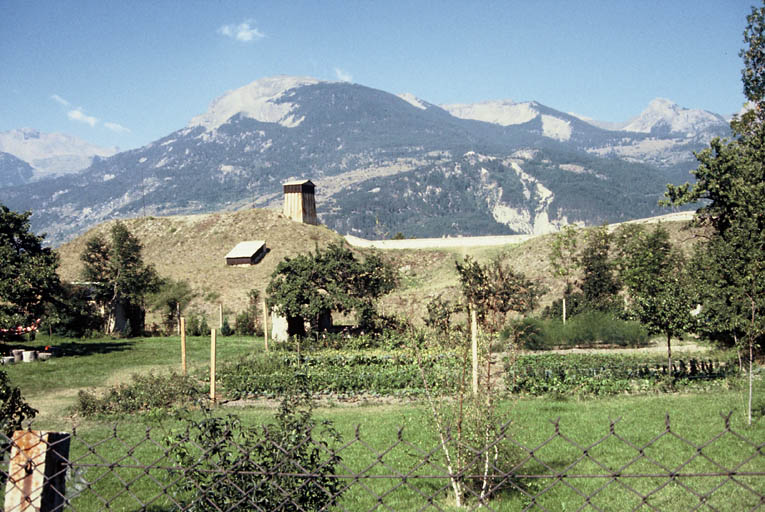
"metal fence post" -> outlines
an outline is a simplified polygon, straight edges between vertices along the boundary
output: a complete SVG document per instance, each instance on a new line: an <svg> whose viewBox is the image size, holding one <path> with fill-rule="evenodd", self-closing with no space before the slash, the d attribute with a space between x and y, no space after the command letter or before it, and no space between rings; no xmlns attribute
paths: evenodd
<svg viewBox="0 0 765 512"><path fill-rule="evenodd" d="M65 500L65 478L69 454L70 434L59 432L33 431L17 431L13 433L11 456L6 487L4 508L5 512L50 512L63 509Z"/></svg>

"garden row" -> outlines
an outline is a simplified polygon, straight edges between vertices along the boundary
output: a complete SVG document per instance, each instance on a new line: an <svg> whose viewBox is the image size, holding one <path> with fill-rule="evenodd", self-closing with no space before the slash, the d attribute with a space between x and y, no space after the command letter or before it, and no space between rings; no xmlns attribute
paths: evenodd
<svg viewBox="0 0 765 512"><path fill-rule="evenodd" d="M462 361L453 353L428 354L421 357L420 362L411 354L400 352L374 354L324 351L306 355L291 353L258 354L238 362L225 365L218 371L218 380L227 396L234 399L263 396L269 397L282 395L292 384L297 372L305 374L312 393L345 395L363 393L385 395L419 395L425 391L422 375L426 376L428 386L437 392L441 389L456 389L461 375Z"/></svg>
<svg viewBox="0 0 765 512"><path fill-rule="evenodd" d="M658 390L667 384L672 389L723 380L738 373L738 365L733 357L711 359L698 355L682 355L683 359L674 359L670 373L666 357L660 356L592 354L537 354L505 359L505 376L508 390L514 393L525 393L533 395L562 394L601 395Z"/></svg>

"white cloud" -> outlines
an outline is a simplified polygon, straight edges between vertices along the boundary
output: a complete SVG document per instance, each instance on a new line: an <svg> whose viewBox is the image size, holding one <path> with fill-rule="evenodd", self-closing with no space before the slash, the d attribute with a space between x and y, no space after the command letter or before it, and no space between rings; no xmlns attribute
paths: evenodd
<svg viewBox="0 0 765 512"><path fill-rule="evenodd" d="M93 127L98 123L98 119L95 117L86 115L80 108L70 110L67 114L67 117L71 120L82 122L89 125Z"/></svg>
<svg viewBox="0 0 765 512"><path fill-rule="evenodd" d="M130 129L121 125L117 123L109 122L104 122L104 126L108 129L116 133L131 133Z"/></svg>
<svg viewBox="0 0 765 512"><path fill-rule="evenodd" d="M70 102L63 98L57 94L53 94L49 97L58 103L63 106L68 107L70 106Z"/></svg>
<svg viewBox="0 0 765 512"><path fill-rule="evenodd" d="M335 69L334 67L335 74L338 79L339 80L345 82L352 82L353 79L351 74L342 69L336 67Z"/></svg>
<svg viewBox="0 0 765 512"><path fill-rule="evenodd" d="M222 26L218 29L218 33L241 42L250 42L254 40L264 39L265 35L255 27L252 26L253 20L247 20L238 24L231 24Z"/></svg>

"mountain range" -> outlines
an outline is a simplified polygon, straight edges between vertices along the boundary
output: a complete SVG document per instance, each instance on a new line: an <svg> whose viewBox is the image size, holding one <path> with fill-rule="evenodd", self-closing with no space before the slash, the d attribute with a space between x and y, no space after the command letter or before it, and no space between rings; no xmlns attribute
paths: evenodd
<svg viewBox="0 0 765 512"><path fill-rule="evenodd" d="M282 194L281 183L294 178L310 178L317 186L317 206L320 220L335 231L377 239L400 232L407 236L441 236L548 232L568 223L592 225L666 213L656 205L667 183L687 182L696 163L692 152L706 146L712 137L730 135L727 121L717 114L682 108L664 99L654 100L641 115L622 125L607 125L532 102L497 101L466 105L435 105L409 94L398 95L356 84L283 76L262 79L221 96L186 126L143 147L93 159L84 170L27 184L31 171L13 158L0 157L0 201L13 209L33 208L33 229L47 232L52 243L61 243L94 224L113 218L279 206ZM19 177L13 187L6 175Z"/></svg>
<svg viewBox="0 0 765 512"><path fill-rule="evenodd" d="M25 162L32 170L31 174L17 175L5 160L0 160L0 186L8 186L19 185L64 174L78 172L90 166L95 158L112 156L118 152L118 148L105 148L96 146L76 137L61 133L43 133L38 130L26 128L0 132L0 155L5 154L12 156Z"/></svg>

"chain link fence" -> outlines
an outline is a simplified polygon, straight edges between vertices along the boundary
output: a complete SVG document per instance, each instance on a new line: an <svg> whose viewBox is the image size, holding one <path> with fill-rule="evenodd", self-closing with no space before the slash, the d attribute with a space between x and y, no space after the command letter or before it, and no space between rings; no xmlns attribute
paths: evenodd
<svg viewBox="0 0 765 512"><path fill-rule="evenodd" d="M721 418L721 428L702 441L686 439L673 429L668 415L664 429L647 441L638 443L620 434L617 422L611 422L597 439L582 443L568 436L557 420L551 423L549 436L533 447L514 441L509 424L479 446L460 445L459 436L448 433L438 442L422 442L422 435L413 440L402 427L382 444L379 437L357 430L336 443L300 444L306 433L297 431L288 446L274 443L273 438L246 441L226 429L212 433L213 444L197 443L194 437L169 427L127 425L58 433L33 430L16 432L11 440L1 435L2 460L0 496L7 512L64 510L83 511L283 511L340 510L344 511L455 510L454 488L462 489L462 509L558 511L582 510L723 511L765 510L765 444L731 428L730 416ZM460 461L445 458L444 445L463 454ZM510 446L510 459L497 458L499 444Z"/></svg>

